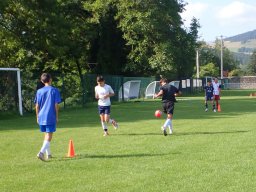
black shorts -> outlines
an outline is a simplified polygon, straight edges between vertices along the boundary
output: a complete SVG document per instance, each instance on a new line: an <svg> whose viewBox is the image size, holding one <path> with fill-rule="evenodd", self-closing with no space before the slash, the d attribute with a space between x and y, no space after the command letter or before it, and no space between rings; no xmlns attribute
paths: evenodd
<svg viewBox="0 0 256 192"><path fill-rule="evenodd" d="M206 95L205 98L206 101L212 101L213 100L213 96L210 95Z"/></svg>
<svg viewBox="0 0 256 192"><path fill-rule="evenodd" d="M173 114L174 110L174 102L168 101L170 102L166 102L162 103L163 108L163 112L169 114Z"/></svg>

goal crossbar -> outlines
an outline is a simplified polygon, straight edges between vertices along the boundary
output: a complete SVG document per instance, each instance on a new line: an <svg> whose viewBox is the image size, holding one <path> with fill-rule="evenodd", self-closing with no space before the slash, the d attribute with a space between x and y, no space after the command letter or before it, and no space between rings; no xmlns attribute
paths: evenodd
<svg viewBox="0 0 256 192"><path fill-rule="evenodd" d="M18 68L0 68L0 71L16 71L17 73L17 77L18 91L19 107L19 112L21 116L23 115L22 102L21 86L21 82L20 69Z"/></svg>

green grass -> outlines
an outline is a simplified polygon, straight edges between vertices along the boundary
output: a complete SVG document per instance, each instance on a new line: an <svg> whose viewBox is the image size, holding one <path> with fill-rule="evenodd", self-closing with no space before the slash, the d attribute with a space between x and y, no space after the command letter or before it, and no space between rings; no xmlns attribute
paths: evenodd
<svg viewBox="0 0 256 192"><path fill-rule="evenodd" d="M43 136L39 131L35 121L35 116L31 114L23 117L13 116L0 116L0 136L1 140L0 167L0 192L31 191L53 191L57 192L70 191L101 191L160 192L196 192L200 191L215 192L247 192L256 190L256 144L255 140L256 136L256 103L255 98L238 96L234 97L223 97L221 101L222 113L204 112L203 97L182 98L175 106L174 129L174 135L164 137L159 129L165 118L157 119L153 116L155 109L161 109L160 101L148 101L121 103L115 103L112 107L112 116L119 121L120 129L116 131L110 127L110 137L104 137L99 121L96 105L91 105L84 109L72 109L62 110L60 114L60 121L57 131L51 144L52 151L54 158L48 162L42 162L35 157L42 144ZM66 158L70 138L73 139L76 154L75 158Z"/></svg>

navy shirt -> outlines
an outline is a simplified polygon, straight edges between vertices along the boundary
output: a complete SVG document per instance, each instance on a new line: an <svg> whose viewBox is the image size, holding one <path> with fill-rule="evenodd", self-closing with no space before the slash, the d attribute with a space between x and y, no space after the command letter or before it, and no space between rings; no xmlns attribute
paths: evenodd
<svg viewBox="0 0 256 192"><path fill-rule="evenodd" d="M177 93L179 93L179 91L175 86L167 84L164 85L160 87L161 88L159 89L163 91L162 100L163 103L169 102L172 101L170 102L174 102L176 101L175 96L174 94Z"/></svg>
<svg viewBox="0 0 256 192"><path fill-rule="evenodd" d="M205 88L205 92L206 96L211 97L213 96L213 91L214 89L212 85L208 86L209 85L205 86L204 90Z"/></svg>

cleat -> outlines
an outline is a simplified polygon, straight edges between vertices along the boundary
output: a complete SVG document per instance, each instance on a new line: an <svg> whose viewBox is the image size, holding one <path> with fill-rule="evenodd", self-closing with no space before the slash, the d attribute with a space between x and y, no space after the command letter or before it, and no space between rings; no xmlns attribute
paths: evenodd
<svg viewBox="0 0 256 192"><path fill-rule="evenodd" d="M37 158L43 161L45 161L44 154L40 152L37 154Z"/></svg>
<svg viewBox="0 0 256 192"><path fill-rule="evenodd" d="M216 109L212 110L215 112L216 112Z"/></svg>
<svg viewBox="0 0 256 192"><path fill-rule="evenodd" d="M167 136L167 132L165 128L164 130L164 127L161 127L161 129L163 132L164 136Z"/></svg>
<svg viewBox="0 0 256 192"><path fill-rule="evenodd" d="M104 132L104 135L102 136L108 136L110 134L108 132Z"/></svg>
<svg viewBox="0 0 256 192"><path fill-rule="evenodd" d="M52 155L47 155L47 158L48 160L53 158Z"/></svg>
<svg viewBox="0 0 256 192"><path fill-rule="evenodd" d="M206 113L208 110L208 108L206 108L205 111Z"/></svg>
<svg viewBox="0 0 256 192"><path fill-rule="evenodd" d="M115 129L118 129L118 124L113 118L112 122L112 126L113 125Z"/></svg>

